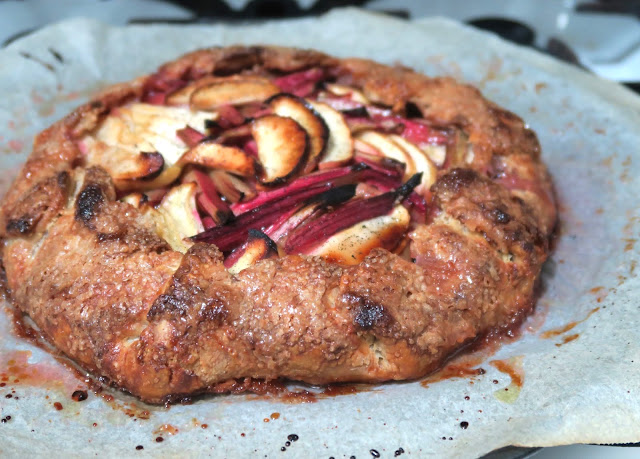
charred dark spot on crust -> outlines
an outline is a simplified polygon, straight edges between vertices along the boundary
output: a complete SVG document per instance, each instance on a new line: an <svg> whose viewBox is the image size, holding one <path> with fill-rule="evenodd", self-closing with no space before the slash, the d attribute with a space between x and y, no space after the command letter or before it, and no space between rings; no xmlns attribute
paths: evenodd
<svg viewBox="0 0 640 459"><path fill-rule="evenodd" d="M440 189L456 193L463 189L468 187L479 178L478 174L472 169L467 169L457 168L445 175L435 184L436 190Z"/></svg>
<svg viewBox="0 0 640 459"><path fill-rule="evenodd" d="M186 253L168 288L155 300L146 317L151 320L166 316L172 320L179 318L180 325L186 328L213 325L219 325L225 322L229 314L228 305L230 301L228 291L211 281L212 274L217 270L225 273L220 252L216 249L207 244L195 244Z"/></svg>
<svg viewBox="0 0 640 459"><path fill-rule="evenodd" d="M14 219L9 220L6 226L6 230L8 234L26 234L30 232L32 228L32 223L28 220L24 218Z"/></svg>
<svg viewBox="0 0 640 459"><path fill-rule="evenodd" d="M155 301L147 314L147 318L150 319L157 317L167 311L174 311L178 313L178 315L183 316L186 314L187 304L171 294L162 294Z"/></svg>
<svg viewBox="0 0 640 459"><path fill-rule="evenodd" d="M103 102L101 101L95 100L97 101L93 101L90 103L90 107L93 109L101 109L103 106Z"/></svg>
<svg viewBox="0 0 640 459"><path fill-rule="evenodd" d="M347 302L353 304L354 322L357 328L361 330L370 330L374 328L388 328L394 320L387 310L384 305L374 302L367 298L351 294L346 294L345 298Z"/></svg>
<svg viewBox="0 0 640 459"><path fill-rule="evenodd" d="M534 244L530 242L527 241L527 242L522 243L522 247L524 251L528 253L532 253L534 249Z"/></svg>
<svg viewBox="0 0 640 459"><path fill-rule="evenodd" d="M42 221L47 221L55 216L62 207L66 204L70 181L69 175L65 170L38 183L27 192L8 215L7 222L5 229L8 235L13 236L25 235L29 234L35 230L37 225Z"/></svg>
<svg viewBox="0 0 640 459"><path fill-rule="evenodd" d="M199 314L202 318L208 321L220 324L224 322L228 315L228 311L224 303L220 300L216 298L211 298L208 302L202 305Z"/></svg>
<svg viewBox="0 0 640 459"><path fill-rule="evenodd" d="M405 116L410 119L413 118L423 118L423 116L422 112L418 106L414 103L408 100L405 104Z"/></svg>
<svg viewBox="0 0 640 459"><path fill-rule="evenodd" d="M500 224L505 224L509 223L512 219L512 218L509 214L502 210L498 208L493 208L489 213L490 216L495 223Z"/></svg>
<svg viewBox="0 0 640 459"><path fill-rule="evenodd" d="M95 184L90 184L80 192L76 201L75 218L87 225L89 224L99 211L100 207L104 201L104 195L101 187Z"/></svg>
<svg viewBox="0 0 640 459"><path fill-rule="evenodd" d="M60 172L57 176L57 182L59 187L65 191L68 189L70 182L70 177L68 172L66 171L62 171L64 172Z"/></svg>

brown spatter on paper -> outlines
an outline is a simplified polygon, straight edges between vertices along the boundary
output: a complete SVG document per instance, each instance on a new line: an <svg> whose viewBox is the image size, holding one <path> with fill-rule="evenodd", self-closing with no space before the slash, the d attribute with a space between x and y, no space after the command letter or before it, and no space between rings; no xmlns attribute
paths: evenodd
<svg viewBox="0 0 640 459"><path fill-rule="evenodd" d="M524 384L524 373L523 364L524 356L516 356L503 360L496 360L489 362L491 366L495 367L498 371L508 375L511 379L510 384L506 387L494 391L494 397L502 402L511 404L517 400Z"/></svg>
<svg viewBox="0 0 640 459"><path fill-rule="evenodd" d="M573 335L568 335L563 338L562 342L554 344L556 345L554 346L560 347L563 345L575 340L575 339L579 338L580 335L578 334L571 334Z"/></svg>
<svg viewBox="0 0 640 459"><path fill-rule="evenodd" d="M576 327L578 325L584 322L592 316L596 312L600 309L600 307L596 307L588 313L588 314L583 320L575 321L571 322L564 326L554 329L548 330L542 333L540 337L544 339L548 339L553 338L569 331Z"/></svg>

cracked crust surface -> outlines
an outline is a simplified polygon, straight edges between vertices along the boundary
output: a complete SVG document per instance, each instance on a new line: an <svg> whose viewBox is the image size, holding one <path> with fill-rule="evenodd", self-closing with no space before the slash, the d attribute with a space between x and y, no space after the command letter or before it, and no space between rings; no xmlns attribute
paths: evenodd
<svg viewBox="0 0 640 459"><path fill-rule="evenodd" d="M431 79L404 68L392 68L361 59L340 60L312 51L270 47L231 47L196 51L160 68L157 74L113 87L37 136L32 154L2 204L0 219L3 261L12 300L38 324L55 345L81 365L104 376L146 401L158 403L170 396L219 391L244 378L287 378L318 384L345 381L372 382L418 378L437 368L452 353L481 334L516 323L533 307L535 282L549 250L549 239L557 218L550 179L540 159L537 138L516 116L483 99L478 90L446 78ZM315 257L289 256L264 260L234 276L224 269L222 255L214 245L194 244L185 255L174 251L154 231L153 224L133 206L117 201L113 181L102 168L84 168L76 141L96 127L108 110L141 97L143 91L157 79L190 79L238 73L280 74L312 67L325 67L341 82L357 86L373 101L399 108L412 101L432 123L455 127L467 136L475 154L471 163L452 162L432 188L434 213L428 224L420 224L409 234L412 262L382 249L374 249L360 265L345 267Z"/></svg>

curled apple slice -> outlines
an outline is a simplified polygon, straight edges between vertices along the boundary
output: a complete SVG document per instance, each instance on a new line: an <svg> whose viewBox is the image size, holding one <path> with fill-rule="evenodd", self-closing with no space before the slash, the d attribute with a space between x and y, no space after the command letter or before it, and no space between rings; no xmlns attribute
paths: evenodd
<svg viewBox="0 0 640 459"><path fill-rule="evenodd" d="M412 176L416 173L416 166L414 160L406 151L391 140L387 135L381 134L375 131L364 131L357 136L357 139L371 146L380 152L383 156L400 162L406 164L405 174L404 178L406 179Z"/></svg>
<svg viewBox="0 0 640 459"><path fill-rule="evenodd" d="M165 163L165 168L154 178L122 180L114 180L114 184L118 190L127 191L137 190L142 191L154 190L168 186L178 178L182 171L182 167L179 165L174 165L167 168Z"/></svg>
<svg viewBox="0 0 640 459"><path fill-rule="evenodd" d="M324 86L328 91L337 96L345 96L352 100L361 104L366 105L370 104L371 102L361 91L355 88L343 85L332 83L326 83Z"/></svg>
<svg viewBox="0 0 640 459"><path fill-rule="evenodd" d="M376 217L358 223L345 230L338 232L312 250L307 254L320 256L332 262L348 265L358 264L367 256L372 249L379 247L393 250L407 230L410 222L410 213L401 205L396 205L390 214Z"/></svg>
<svg viewBox="0 0 640 459"><path fill-rule="evenodd" d="M274 115L267 115L252 121L252 134L256 142L258 151L258 158L262 166L262 172L260 178L261 183L271 186L281 184L289 179L302 169L308 156L309 148L309 137L303 127L293 119Z"/></svg>
<svg viewBox="0 0 640 459"><path fill-rule="evenodd" d="M222 145L213 141L205 141L201 142L184 154L180 162L200 165L209 168L225 170L245 177L254 175L256 166L254 158L250 156L241 149L236 147Z"/></svg>
<svg viewBox="0 0 640 459"><path fill-rule="evenodd" d="M228 266L228 271L234 275L246 269L258 261L278 256L278 248L275 242L269 238L266 234L259 230L251 229L248 232L248 238L246 243L230 254L225 261L225 266Z"/></svg>
<svg viewBox="0 0 640 459"><path fill-rule="evenodd" d="M196 199L197 187L195 183L185 183L174 187L164 196L157 210L150 208L148 212L156 222L157 231L160 236L167 241L174 250L185 253L192 244L187 238L199 233L204 230L196 205Z"/></svg>
<svg viewBox="0 0 640 459"><path fill-rule="evenodd" d="M101 142L96 142L90 149L87 156L88 162L92 164L98 164L104 168L111 176L115 182L123 180L140 179L152 179L160 174L164 166L164 159L162 155L157 152L138 152L118 146L111 146Z"/></svg>
<svg viewBox="0 0 640 459"><path fill-rule="evenodd" d="M354 146L350 130L342 114L328 105L320 102L310 101L308 102L320 116L328 128L329 133L324 153L320 158L318 167L321 169L337 167L348 162L353 158Z"/></svg>
<svg viewBox="0 0 640 459"><path fill-rule="evenodd" d="M318 114L314 108L303 99L287 94L278 94L270 99L269 105L275 115L292 118L307 132L309 139L309 151L307 161L303 171L305 173L311 172L315 167L321 154L325 151L325 147L329 136L329 130L323 118Z"/></svg>
<svg viewBox="0 0 640 459"><path fill-rule="evenodd" d="M403 149L410 155L414 162L417 172L422 172L422 177L421 184L424 190L428 190L433 185L437 179L437 168L429 158L425 152L409 141L398 135L391 135L390 139Z"/></svg>
<svg viewBox="0 0 640 459"><path fill-rule="evenodd" d="M278 87L266 79L233 79L235 80L219 81L208 84L198 88L191 94L189 105L194 109L199 110L214 110L219 107L225 105L236 105L262 101L281 91Z"/></svg>
<svg viewBox="0 0 640 459"><path fill-rule="evenodd" d="M210 76L206 76L194 81L185 86L170 92L166 96L165 101L166 105L178 106L183 105L189 105L190 98L194 91L203 86L214 83L220 80L220 77Z"/></svg>

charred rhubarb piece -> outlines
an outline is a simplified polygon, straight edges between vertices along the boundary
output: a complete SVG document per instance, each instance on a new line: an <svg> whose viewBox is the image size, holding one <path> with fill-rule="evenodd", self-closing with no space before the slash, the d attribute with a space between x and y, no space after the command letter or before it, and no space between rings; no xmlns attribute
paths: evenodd
<svg viewBox="0 0 640 459"><path fill-rule="evenodd" d="M396 176L392 171L385 170L384 172L373 169L367 165L362 163L358 163L351 166L322 171L301 177L293 181L288 185L281 188L260 193L253 199L249 201L232 205L232 209L236 215L244 213L263 205L283 199L302 190L314 188L325 189L347 184L357 183L370 180L384 181L394 188L398 186L401 179L400 175Z"/></svg>
<svg viewBox="0 0 640 459"><path fill-rule="evenodd" d="M263 232L255 229L248 230L248 237L246 243L232 252L225 260L224 264L228 269L230 273L234 275L249 267L259 261L278 256L278 248L275 242L271 239Z"/></svg>
<svg viewBox="0 0 640 459"><path fill-rule="evenodd" d="M252 124L252 134L257 144L258 156L262 169L260 180L264 185L272 186L284 183L303 168L308 157L310 144L309 137L303 127L293 119L274 115L267 115L255 120Z"/></svg>
<svg viewBox="0 0 640 459"><path fill-rule="evenodd" d="M228 252L243 242L247 235L249 229L257 229L264 230L280 219L281 215L299 209L308 203L310 199L327 191L324 187L301 189L291 193L281 199L274 201L270 201L249 211L237 216L235 220L224 226L219 226L203 232L191 238L194 242L205 242L215 244L222 252ZM325 196L326 201L330 198L337 202L340 196L345 196L349 192L344 190ZM350 191L352 197L354 191Z"/></svg>
<svg viewBox="0 0 640 459"><path fill-rule="evenodd" d="M395 204L403 200L420 182L422 174L416 174L397 190L367 199L353 199L338 207L331 212L324 213L315 219L307 220L290 234L284 248L286 253L307 253L333 235L350 227L362 221L388 214L393 208Z"/></svg>

